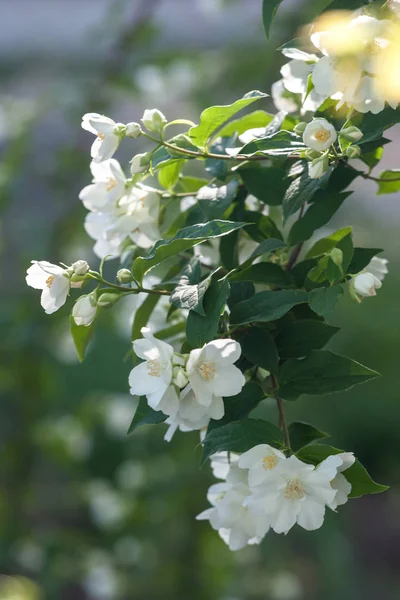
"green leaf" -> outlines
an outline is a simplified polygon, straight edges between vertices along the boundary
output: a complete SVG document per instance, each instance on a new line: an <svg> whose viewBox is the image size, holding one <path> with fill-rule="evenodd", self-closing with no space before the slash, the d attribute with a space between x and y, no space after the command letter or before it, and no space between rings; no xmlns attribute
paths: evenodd
<svg viewBox="0 0 400 600"><path fill-rule="evenodd" d="M179 160L167 164L158 170L158 180L161 186L167 189L171 189L175 186L178 181L180 173L182 167L185 163L185 160Z"/></svg>
<svg viewBox="0 0 400 600"><path fill-rule="evenodd" d="M252 328L247 330L240 338L240 344L242 349L242 353L251 363L276 374L278 370L278 363L279 359L277 349L274 341L271 335L268 331L255 327Z"/></svg>
<svg viewBox="0 0 400 600"><path fill-rule="evenodd" d="M400 191L400 170L386 170L381 172L379 177L387 180L389 179L394 181L380 181L378 184L378 195L396 193Z"/></svg>
<svg viewBox="0 0 400 600"><path fill-rule="evenodd" d="M235 421L246 419L250 413L261 401L266 396L259 385L253 381L246 383L239 394L232 397L224 398L225 412L224 417L218 421L212 420L210 422L207 433L222 426Z"/></svg>
<svg viewBox="0 0 400 600"><path fill-rule="evenodd" d="M238 171L249 193L253 195L260 200L270 205L280 205L289 185L289 180L285 178L285 171L277 167L263 167L259 165L251 166L241 167Z"/></svg>
<svg viewBox="0 0 400 600"><path fill-rule="evenodd" d="M288 428L292 451L296 452L302 448L311 444L315 441L321 439L325 438L330 437L327 433L320 431L313 426L307 423L301 422L291 422Z"/></svg>
<svg viewBox="0 0 400 600"><path fill-rule="evenodd" d="M358 383L362 383L379 376L378 373L349 358L338 355L326 350L312 350L308 356L300 360L290 359L284 363L280 370L279 378L280 382L279 394L285 399L294 400L303 394L318 395L328 394L349 389Z"/></svg>
<svg viewBox="0 0 400 600"><path fill-rule="evenodd" d="M263 291L256 294L249 299L241 302L233 307L230 317L230 321L232 325L237 325L255 322L266 322L278 319L285 315L295 305L308 302L309 296L308 292L298 291L286 290L284 291Z"/></svg>
<svg viewBox="0 0 400 600"><path fill-rule="evenodd" d="M181 134L167 141L177 147L177 150L175 150L162 146L153 152L151 162L151 168L153 170L170 165L178 161L187 160L194 158L187 155L188 154L183 155L179 150L179 148L196 152L197 148L192 144L190 140L186 135Z"/></svg>
<svg viewBox="0 0 400 600"><path fill-rule="evenodd" d="M266 256L275 251L286 247L286 243L279 239L274 238L270 238L261 242L257 248L253 252L249 258L242 265L242 267L248 266L254 260L260 256Z"/></svg>
<svg viewBox="0 0 400 600"><path fill-rule="evenodd" d="M228 301L228 305L231 311L235 305L244 300L251 298L255 293L255 288L253 283L247 282L230 282L230 295Z"/></svg>
<svg viewBox="0 0 400 600"><path fill-rule="evenodd" d="M286 222L289 217L297 212L306 202L310 202L316 192L327 185L331 172L329 169L324 176L318 179L311 179L308 173L308 167L300 175L292 181L287 190L283 199L283 214L284 222Z"/></svg>
<svg viewBox="0 0 400 600"><path fill-rule="evenodd" d="M221 280L213 280L203 299L204 316L192 311L188 315L186 327L186 335L188 344L193 348L197 348L201 347L206 343L212 340L217 336L221 314L223 313L230 291L229 282L225 279Z"/></svg>
<svg viewBox="0 0 400 600"><path fill-rule="evenodd" d="M293 285L293 280L290 274L282 269L279 265L273 263L263 262L234 272L229 275L229 281L250 281L254 283L259 283L268 285L272 285L280 287L289 287Z"/></svg>
<svg viewBox="0 0 400 600"><path fill-rule="evenodd" d="M350 498L357 498L367 494L374 494L383 492L390 488L387 486L381 485L372 480L367 471L357 459L353 465L342 473L352 486L351 492L349 495ZM297 455L300 460L316 465L320 464L324 460L329 456L342 453L344 451L328 445L313 444L300 450Z"/></svg>
<svg viewBox="0 0 400 600"><path fill-rule="evenodd" d="M70 316L70 327L71 333L77 353L78 358L80 362L83 362L88 345L92 338L94 331L95 325L95 321L89 326L77 326L71 314Z"/></svg>
<svg viewBox="0 0 400 600"><path fill-rule="evenodd" d="M310 298L309 303L312 310L317 314L328 320L333 309L336 305L343 294L343 287L340 285L336 285L332 287L323 287L315 289L310 292Z"/></svg>
<svg viewBox="0 0 400 600"><path fill-rule="evenodd" d="M195 177L189 176L184 176L180 175L179 180L177 186L177 192L193 192L193 194L197 193L201 188L205 186L209 183L208 179L204 178Z"/></svg>
<svg viewBox="0 0 400 600"><path fill-rule="evenodd" d="M320 321L309 319L301 319L303 320L294 321L285 325L280 332L276 339L279 355L282 358L299 358L307 356L311 350L321 349L326 345L333 335L339 331L339 328L331 326Z"/></svg>
<svg viewBox="0 0 400 600"><path fill-rule="evenodd" d="M263 24L264 28L267 38L269 37L270 28L278 8L283 0L263 0L263 8L262 12Z"/></svg>
<svg viewBox="0 0 400 600"><path fill-rule="evenodd" d="M304 216L294 223L289 234L289 244L294 245L307 240L313 235L314 231L326 224L330 220L340 207L344 201L352 192L332 193L324 190L322 198L310 206Z"/></svg>
<svg viewBox="0 0 400 600"><path fill-rule="evenodd" d="M320 256L329 253L332 249L336 247L341 240L348 235L352 233L352 227L345 227L326 237L319 240L315 243L307 254L307 258L311 258Z"/></svg>
<svg viewBox="0 0 400 600"><path fill-rule="evenodd" d="M360 272L365 269L370 262L372 258L384 250L377 248L360 248L356 247L351 261L347 269L347 273L352 274L356 274Z"/></svg>
<svg viewBox="0 0 400 600"><path fill-rule="evenodd" d="M242 453L259 444L269 444L274 447L281 445L283 441L281 430L273 424L267 421L252 419L248 419L242 421L230 423L214 429L207 434L203 442L204 449L202 459L203 463L211 456L217 452L224 451L230 451Z"/></svg>
<svg viewBox="0 0 400 600"><path fill-rule="evenodd" d="M225 185L210 184L200 189L197 194L197 199L200 206L204 213L205 217L209 220L220 218L223 216L226 210L231 204L237 194L239 184L237 180L231 180Z"/></svg>
<svg viewBox="0 0 400 600"><path fill-rule="evenodd" d="M139 398L134 395L133 400L138 399L138 404L134 416L127 432L129 434L139 427L143 425L154 424L158 424L163 422L167 419L167 415L166 415L160 411L156 411L148 406L146 398L143 396Z"/></svg>
<svg viewBox="0 0 400 600"><path fill-rule="evenodd" d="M252 91L247 94L241 99L230 105L224 106L215 106L208 108L202 112L200 119L200 124L194 127L189 130L189 136L192 142L195 146L204 150L206 146L207 142L214 133L232 117L238 112L259 99L267 97L267 94L257 91Z"/></svg>
<svg viewBox="0 0 400 600"><path fill-rule="evenodd" d="M255 241L260 242L266 239L283 237L281 233L272 219L268 216L258 212L245 210L241 214L242 220L253 225L249 225L246 229L246 231Z"/></svg>
<svg viewBox="0 0 400 600"><path fill-rule="evenodd" d="M357 124L362 131L364 135L358 143L361 147L368 142L378 139L382 136L383 131L400 122L400 110L396 110L386 106L384 110L377 114L367 113L363 116L361 123Z"/></svg>
<svg viewBox="0 0 400 600"><path fill-rule="evenodd" d="M220 129L217 136L224 137L229 137L233 135L240 135L250 129L266 127L273 119L273 115L261 110L257 110L243 116L243 117L231 121Z"/></svg>
<svg viewBox="0 0 400 600"><path fill-rule="evenodd" d="M210 152L217 155L222 155L222 159L214 158L207 158L204 163L205 170L215 179L222 181L225 181L231 174L231 168L233 164L233 156L231 161L223 157L226 157L228 148L233 148L237 146L237 135L235 133L230 137L219 137L213 142L209 148Z"/></svg>
<svg viewBox="0 0 400 600"><path fill-rule="evenodd" d="M243 146L240 151L240 155L248 155L249 157L255 154L264 154L267 156L286 156L304 151L306 147L302 142L302 138L289 131L283 130L271 135L254 140Z"/></svg>
<svg viewBox="0 0 400 600"><path fill-rule="evenodd" d="M152 268L166 259L190 248L209 238L214 238L226 235L244 226L246 223L236 223L228 221L214 220L204 224L199 224L183 228L170 240L161 240L156 243L146 257L138 257L133 264L133 275L137 280L142 281L144 275Z"/></svg>
<svg viewBox="0 0 400 600"><path fill-rule="evenodd" d="M212 274L198 284L191 285L183 284L175 288L171 295L170 300L171 304L179 308L184 309L192 310L200 315L205 316L203 305L204 296L210 285L212 280Z"/></svg>

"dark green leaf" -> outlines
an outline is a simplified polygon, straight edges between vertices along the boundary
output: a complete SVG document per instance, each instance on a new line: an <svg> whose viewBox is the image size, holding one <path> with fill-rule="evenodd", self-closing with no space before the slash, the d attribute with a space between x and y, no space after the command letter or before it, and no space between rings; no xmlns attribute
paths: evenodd
<svg viewBox="0 0 400 600"><path fill-rule="evenodd" d="M209 238L221 237L230 233L244 226L246 223L236 223L228 221L214 220L207 223L190 226L182 229L171 240L160 240L155 244L146 257L138 257L133 264L133 275L137 280L142 281L143 276L152 268L164 260L196 245Z"/></svg>
<svg viewBox="0 0 400 600"><path fill-rule="evenodd" d="M367 113L363 116L361 123L356 124L362 131L364 135L358 143L363 146L365 144L370 141L375 140L381 137L383 132L390 127L400 122L400 110L396 110L386 106L384 110L377 114Z"/></svg>
<svg viewBox="0 0 400 600"><path fill-rule="evenodd" d="M238 180L232 180L225 185L218 186L215 184L210 184L200 189L197 194L197 199L207 219L209 220L221 218L226 210L231 204L237 193L238 189Z"/></svg>
<svg viewBox="0 0 400 600"><path fill-rule="evenodd" d="M225 307L230 291L229 283L225 280L213 280L203 299L203 305L205 316L202 316L192 311L188 315L186 327L186 335L189 345L193 348L199 348L216 337L218 330L220 317Z"/></svg>
<svg viewBox="0 0 400 600"><path fill-rule="evenodd" d="M289 181L285 177L285 170L275 167L262 167L258 165L252 167L248 166L240 168L238 171L249 193L253 195L260 200L270 205L280 205L287 189L289 185Z"/></svg>
<svg viewBox="0 0 400 600"><path fill-rule="evenodd" d="M351 492L349 498L356 498L368 494L374 494L383 492L390 488L387 486L380 485L373 481L366 470L357 459L353 465L342 473L352 486ZM300 460L317 465L329 456L342 453L344 451L328 445L313 444L300 450L297 455Z"/></svg>
<svg viewBox="0 0 400 600"><path fill-rule="evenodd" d="M331 326L320 321L309 319L304 319L286 324L279 333L276 339L279 355L282 358L299 358L307 356L310 351L323 348L334 334L338 332L339 328Z"/></svg>
<svg viewBox="0 0 400 600"><path fill-rule="evenodd" d="M282 269L279 265L273 263L261 262L230 274L228 279L231 281L250 281L254 283L259 283L268 285L272 285L280 287L287 287L293 285L293 280L290 274Z"/></svg>
<svg viewBox="0 0 400 600"><path fill-rule="evenodd" d="M315 193L326 186L330 176L331 172L329 169L324 176L318 179L311 179L307 168L301 173L301 175L292 181L284 196L282 205L283 207L283 216L285 221L292 215L296 213L306 202L310 202Z"/></svg>
<svg viewBox="0 0 400 600"><path fill-rule="evenodd" d="M135 340L141 337L141 328L146 326L151 315L161 296L154 294L149 294L142 303L136 311L134 317L132 328L132 340Z"/></svg>
<svg viewBox="0 0 400 600"><path fill-rule="evenodd" d="M166 415L160 411L155 411L147 405L147 401L145 397L140 397L138 405L131 423L127 432L127 435L131 433L140 426L144 425L153 424L158 424L163 422L167 419L167 415Z"/></svg>
<svg viewBox="0 0 400 600"><path fill-rule="evenodd" d="M266 239L283 237L275 223L270 217L261 213L254 211L247 211L247 210L242 213L242 220L247 223L251 223L254 225L250 225L246 228L246 232L256 241L261 242Z"/></svg>
<svg viewBox="0 0 400 600"><path fill-rule="evenodd" d="M173 290L170 299L171 304L179 308L192 310L200 315L205 316L203 305L204 296L210 285L212 280L212 275L210 275L200 283L192 285L180 285Z"/></svg>
<svg viewBox="0 0 400 600"><path fill-rule="evenodd" d="M318 229L324 225L330 220L340 207L346 198L351 195L351 192L331 193L327 190L323 190L323 197L311 205L303 217L294 223L289 234L289 243L292 245L302 242L310 238L316 229Z"/></svg>
<svg viewBox="0 0 400 600"><path fill-rule="evenodd" d="M264 29L267 37L269 37L270 28L276 13L279 6L283 0L263 0L263 9L262 13Z"/></svg>
<svg viewBox="0 0 400 600"><path fill-rule="evenodd" d="M221 427L216 428L209 432L203 442L204 449L202 459L204 463L208 458L217 452L224 451L230 451L242 453L259 444L269 444L274 447L279 446L282 442L282 433L280 429L270 422L253 419L248 419L242 421L230 423Z"/></svg>
<svg viewBox="0 0 400 600"><path fill-rule="evenodd" d="M280 370L280 386L279 393L284 399L295 400L302 394L317 395L322 395L349 389L355 385L376 378L379 374L355 361L326 350L314 350L306 357L302 359L290 359L284 363Z"/></svg>
<svg viewBox="0 0 400 600"><path fill-rule="evenodd" d="M289 433L291 445L292 450L295 452L317 440L326 438L331 436L327 433L320 431L313 426L307 423L301 422L292 422L289 426Z"/></svg>
<svg viewBox="0 0 400 600"><path fill-rule="evenodd" d="M400 170L386 170L381 172L379 176L382 179L389 180L393 181L380 181L378 184L378 195L396 193L400 191Z"/></svg>
<svg viewBox="0 0 400 600"><path fill-rule="evenodd" d="M374 248L361 248L355 247L353 257L347 270L348 274L356 274L362 271L370 263L371 259L382 251L382 249Z"/></svg>
<svg viewBox="0 0 400 600"><path fill-rule="evenodd" d="M315 243L307 254L307 258L311 258L320 256L328 253L339 244L340 241L348 235L352 233L352 227L346 227L341 229L326 237L319 240Z"/></svg>
<svg viewBox="0 0 400 600"><path fill-rule="evenodd" d="M245 115L239 119L233 120L224 126L217 134L221 137L229 137L235 134L240 135L250 129L266 127L273 119L273 115L261 110L257 110Z"/></svg>
<svg viewBox="0 0 400 600"><path fill-rule="evenodd" d="M217 159L219 158L207 158L204 163L205 170L214 178L224 182L231 173L232 161L225 158ZM227 149L238 146L237 135L235 134L229 137L218 137L209 148L210 152L217 155L221 154L224 158L227 154Z"/></svg>
<svg viewBox="0 0 400 600"><path fill-rule="evenodd" d="M302 141L302 138L289 131L283 130L271 135L254 140L243 146L240 151L240 155L246 155L251 156L257 153L266 155L267 156L286 156L304 151L305 147Z"/></svg>
<svg viewBox="0 0 400 600"><path fill-rule="evenodd" d="M216 131L238 112L259 99L267 97L267 94L257 91L252 91L247 94L241 99L230 105L224 106L215 106L208 108L202 112L200 119L200 124L194 127L189 130L189 135L194 145L201 149L205 149L208 140Z"/></svg>
<svg viewBox="0 0 400 600"><path fill-rule="evenodd" d="M236 325L250 323L258 321L263 322L273 321L285 315L291 308L297 304L308 302L309 296L308 292L286 290L284 291L263 291L256 294L251 298L237 304L232 310L230 318L230 323Z"/></svg>
<svg viewBox="0 0 400 600"><path fill-rule="evenodd" d="M267 331L254 326L253 328L247 330L240 339L240 344L242 349L242 353L251 363L276 374L278 370L278 362L279 358L276 346L271 334Z"/></svg>
<svg viewBox="0 0 400 600"><path fill-rule="evenodd" d="M230 295L228 301L228 305L231 310L237 304L254 296L255 292L255 288L253 284L249 282L230 282Z"/></svg>
<svg viewBox="0 0 400 600"><path fill-rule="evenodd" d="M343 287L340 285L336 285L332 287L323 287L315 289L310 292L310 298L309 303L312 310L317 314L327 319L329 318L332 311L343 294Z"/></svg>
<svg viewBox="0 0 400 600"><path fill-rule="evenodd" d="M268 255L276 250L278 250L286 247L286 244L281 239L272 238L264 240L260 243L258 247L254 250L250 257L242 265L243 267L248 265L252 263L252 261L259 257L259 256Z"/></svg>
<svg viewBox="0 0 400 600"><path fill-rule="evenodd" d="M247 418L250 413L260 402L265 396L265 395L260 386L253 381L246 383L241 392L237 395L232 397L224 398L225 412L224 417L218 421L212 420L211 421L208 428L208 432L214 429L218 428L231 422L241 420Z"/></svg>
<svg viewBox="0 0 400 600"><path fill-rule="evenodd" d="M90 341L91 341L94 331L95 325L95 321L89 326L80 326L76 325L75 321L70 314L70 325L71 333L77 353L78 358L80 362L83 362L86 350Z"/></svg>

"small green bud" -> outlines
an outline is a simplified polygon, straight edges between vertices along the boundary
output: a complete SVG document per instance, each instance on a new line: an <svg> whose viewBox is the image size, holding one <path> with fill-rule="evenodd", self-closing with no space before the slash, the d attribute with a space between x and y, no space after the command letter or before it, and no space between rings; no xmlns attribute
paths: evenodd
<svg viewBox="0 0 400 600"><path fill-rule="evenodd" d="M307 123L305 122L299 122L294 128L294 133L295 133L300 136L302 136L307 126Z"/></svg>
<svg viewBox="0 0 400 600"><path fill-rule="evenodd" d="M84 260L79 260L75 262L74 262L71 267L73 269L73 273L79 276L83 276L87 274L89 270L89 266L87 262Z"/></svg>
<svg viewBox="0 0 400 600"><path fill-rule="evenodd" d="M313 160L309 166L309 174L310 178L315 179L321 178L325 174L329 167L329 159L326 153L321 156Z"/></svg>
<svg viewBox="0 0 400 600"><path fill-rule="evenodd" d="M134 156L130 162L131 166L131 174L134 175L145 172L149 169L152 153L148 152L146 153L138 154Z"/></svg>
<svg viewBox="0 0 400 600"><path fill-rule="evenodd" d="M118 271L116 276L117 280L121 283L129 283L134 280L131 272L129 269L123 268Z"/></svg>
<svg viewBox="0 0 400 600"><path fill-rule="evenodd" d="M361 148L357 145L352 145L347 148L346 147L345 153L348 158L353 159L358 158L361 154Z"/></svg>
<svg viewBox="0 0 400 600"><path fill-rule="evenodd" d="M346 140L350 142L356 142L360 140L363 136L363 132L358 128L354 126L350 126L350 127L345 128L340 131L340 136L344 138Z"/></svg>
<svg viewBox="0 0 400 600"><path fill-rule="evenodd" d="M117 293L108 292L101 294L97 301L97 305L103 308L107 308L111 307L119 300L121 296Z"/></svg>
<svg viewBox="0 0 400 600"><path fill-rule="evenodd" d="M131 122L126 125L126 136L129 137L135 138L139 137L142 133L142 131L139 123L133 122Z"/></svg>

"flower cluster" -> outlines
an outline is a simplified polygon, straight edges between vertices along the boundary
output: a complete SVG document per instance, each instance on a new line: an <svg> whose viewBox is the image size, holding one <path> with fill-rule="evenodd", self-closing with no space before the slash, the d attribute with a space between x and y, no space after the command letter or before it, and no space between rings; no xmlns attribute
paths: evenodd
<svg viewBox="0 0 400 600"><path fill-rule="evenodd" d="M288 112L297 112L300 106L301 113L314 112L328 97L338 101L337 108L346 105L361 113L371 112L375 114L383 110L387 101L393 109L397 107L397 101L385 93L385 89L380 80L379 76L387 50L393 42L393 22L385 19L379 20L372 16L348 13L328 13L328 16L322 17L314 25L310 38L313 45L322 55L311 54L295 48L285 48L282 53L291 60L281 68L282 79L273 85L273 98L278 109ZM312 88L310 92L309 81L311 76Z"/></svg>
<svg viewBox="0 0 400 600"><path fill-rule="evenodd" d="M206 344L200 349L194 349L188 355L176 353L171 345L155 338L148 328L142 328L143 339L136 340L133 344L135 354L144 361L132 369L129 378L130 391L133 395L146 396L148 405L154 410L163 412L168 418L167 422L170 426L166 436L169 441L178 427L183 431L200 430L206 427L211 419L220 420L224 415L224 404L222 398L236 395L241 391L245 381L243 374L234 364L239 358L241 353L240 345L236 341L229 339L215 340Z"/></svg>
<svg viewBox="0 0 400 600"><path fill-rule="evenodd" d="M231 550L238 550L249 544L259 544L270 528L277 533L287 533L296 523L308 531L316 530L322 526L326 508L333 510L346 502L351 491L351 485L342 473L354 464L355 459L352 453L342 453L329 456L317 466L303 462L293 455L288 458L281 451L266 444L260 444L241 455L231 455L229 460L225 454L214 456L211 462L215 475L226 481L209 487L208 499L212 507L198 515L198 520L209 520L211 525L228 545ZM221 470L221 460L225 465Z"/></svg>

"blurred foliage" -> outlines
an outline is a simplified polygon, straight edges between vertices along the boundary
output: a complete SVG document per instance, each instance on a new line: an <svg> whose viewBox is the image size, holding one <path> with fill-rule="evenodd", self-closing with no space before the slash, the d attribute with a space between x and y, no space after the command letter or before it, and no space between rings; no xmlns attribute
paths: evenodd
<svg viewBox="0 0 400 600"><path fill-rule="evenodd" d="M97 263L82 227L84 212L77 195L89 178L89 144L78 123L86 111L106 111L120 120L138 120L144 108L156 105L171 118L183 115L193 119L205 105L231 101L252 88L268 90L283 63L276 47L293 36L315 8L315 1L293 1L286 12L282 8L268 45L263 36L259 0L200 0L183 3L189 31L197 30L192 44L180 31L180 0L137 0L133 2L110 1L103 24L87 32L87 49L77 60L68 53L42 56L36 67L30 54L0 63L0 78L8 94L0 99L1 126L0 202L2 230L0 388L0 574L0 600L162 599L221 600L394 600L400 597L400 528L398 458L400 451L398 385L398 223L400 216L397 197L374 198L374 190L366 183L340 212L335 225L356 225L355 235L366 245L385 247L391 272L378 296L359 305L346 303L334 314L333 325L347 325L330 346L380 371L384 377L352 391L322 398L305 398L289 407L289 418L306 419L311 412L316 426L334 432L333 444L353 450L373 474L392 486L390 493L350 502L339 515L329 514L322 529L312 534L294 530L288 537L269 535L261 547L252 547L233 555L208 525L196 522L193 517L206 507L206 491L212 480L208 467L201 468L197 434L177 434L169 446L162 440L163 428L146 428L126 438L133 409L127 390L130 304L124 311L125 321L105 313L86 362L78 365L69 339L66 307L51 317L44 315L35 294L24 285L24 273L31 259L87 259L94 267ZM274 419L274 406L260 408ZM79 20L80 4L72 6ZM17 3L9 2L17 13Z"/></svg>

